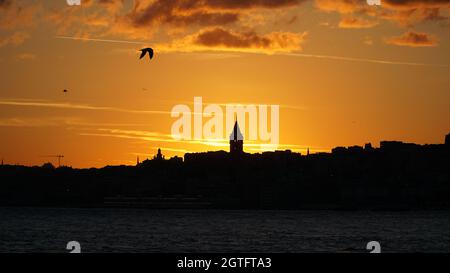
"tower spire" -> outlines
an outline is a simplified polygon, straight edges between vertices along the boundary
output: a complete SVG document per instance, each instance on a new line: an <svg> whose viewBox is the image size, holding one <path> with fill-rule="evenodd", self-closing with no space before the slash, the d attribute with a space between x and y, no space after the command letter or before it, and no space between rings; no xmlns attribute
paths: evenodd
<svg viewBox="0 0 450 273"><path fill-rule="evenodd" d="M233 129L233 130L230 135L230 153L236 154L243 153L243 136L240 130L237 119L237 115L235 115L235 123Z"/></svg>

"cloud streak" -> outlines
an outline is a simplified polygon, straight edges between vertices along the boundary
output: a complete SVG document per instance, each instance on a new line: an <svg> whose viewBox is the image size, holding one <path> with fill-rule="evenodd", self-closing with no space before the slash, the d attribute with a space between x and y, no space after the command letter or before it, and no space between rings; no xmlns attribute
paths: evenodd
<svg viewBox="0 0 450 273"><path fill-rule="evenodd" d="M59 102L55 102L39 100L24 100L4 99L0 99L0 105L11 106L34 107L56 108L63 109L87 110L111 111L118 112L134 114L168 114L172 113L168 111L143 110L138 110L121 108L105 106L96 106L84 104L78 104Z"/></svg>
<svg viewBox="0 0 450 273"><path fill-rule="evenodd" d="M87 136L110 137L126 139L130 139L141 140L152 142L175 143L186 145L203 145L213 147L217 147L225 149L229 147L229 139L211 139L189 140L178 140L173 138L172 135L155 132L135 130L129 130L106 128L100 128L93 132L83 132L78 135ZM270 150L273 145L262 143L258 143L254 141L247 141L245 146L251 149L258 149L258 151L263 151ZM278 149L304 148L304 146L292 144L277 144Z"/></svg>
<svg viewBox="0 0 450 273"><path fill-rule="evenodd" d="M111 43L130 44L138 44L142 45L147 43L144 42L134 41L121 40L107 39L100 39L84 37L80 37L64 36L55 36L56 39L76 40L79 41L87 41L102 42Z"/></svg>

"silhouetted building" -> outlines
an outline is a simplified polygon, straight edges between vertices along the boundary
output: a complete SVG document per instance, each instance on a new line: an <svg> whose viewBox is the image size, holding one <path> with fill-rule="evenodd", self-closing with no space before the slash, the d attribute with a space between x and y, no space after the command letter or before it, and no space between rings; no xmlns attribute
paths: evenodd
<svg viewBox="0 0 450 273"><path fill-rule="evenodd" d="M371 143L366 143L364 147L364 150L367 151L373 151L374 150Z"/></svg>
<svg viewBox="0 0 450 273"><path fill-rule="evenodd" d="M346 147L336 147L332 149L332 154L346 154L348 150L347 149Z"/></svg>
<svg viewBox="0 0 450 273"><path fill-rule="evenodd" d="M380 143L380 147L381 151L390 152L403 152L414 151L416 150L421 146L413 143L406 143L399 141L381 141Z"/></svg>
<svg viewBox="0 0 450 273"><path fill-rule="evenodd" d="M165 158L162 154L161 150L159 147L157 155L154 157L154 160L164 160Z"/></svg>
<svg viewBox="0 0 450 273"><path fill-rule="evenodd" d="M445 140L445 145L450 146L450 133L446 135Z"/></svg>
<svg viewBox="0 0 450 273"><path fill-rule="evenodd" d="M232 132L230 135L230 153L234 154L238 154L243 153L243 136L240 130L237 120L236 121Z"/></svg>
<svg viewBox="0 0 450 273"><path fill-rule="evenodd" d="M352 146L348 147L348 151L353 154L360 154L364 152L364 151L363 147L355 145L356 146Z"/></svg>
<svg viewBox="0 0 450 273"><path fill-rule="evenodd" d="M176 156L173 157L168 160L173 163L182 164L183 162L183 158Z"/></svg>

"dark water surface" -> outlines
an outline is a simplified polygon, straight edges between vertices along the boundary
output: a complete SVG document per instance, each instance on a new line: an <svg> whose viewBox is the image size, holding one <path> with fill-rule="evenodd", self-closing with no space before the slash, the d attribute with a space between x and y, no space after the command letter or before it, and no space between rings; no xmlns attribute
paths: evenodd
<svg viewBox="0 0 450 273"><path fill-rule="evenodd" d="M450 211L388 212L348 212L326 211L256 211L180 210L107 209L8 208L0 208L0 252L68 252L65 248L68 241L79 241L84 252L250 252L365 252L366 243L373 240L381 242L382 252L450 252Z"/></svg>

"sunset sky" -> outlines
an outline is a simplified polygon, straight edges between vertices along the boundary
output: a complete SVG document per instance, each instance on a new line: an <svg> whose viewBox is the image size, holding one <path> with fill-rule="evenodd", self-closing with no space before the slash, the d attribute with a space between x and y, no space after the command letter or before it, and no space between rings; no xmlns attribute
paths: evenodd
<svg viewBox="0 0 450 273"><path fill-rule="evenodd" d="M380 140L396 140L419 143L443 143L445 135L450 132L450 0L384 0L381 7L368 6L365 0L98 0L82 0L82 6L68 6L65 0L40 1L0 0L0 157L8 164L40 165L48 161L57 163L56 159L42 156L64 154L63 164L75 167L99 167L107 165L134 164L138 155L142 160L155 154L159 146L167 157L197 151L228 150L227 140L211 143L175 141L170 134L173 121L169 111L177 104L187 104L192 108L194 96L202 96L204 104L259 104L280 105L280 149L290 149L304 153L308 147L313 152L329 151L336 146L364 145L367 141L378 147ZM156 53L154 60L139 60L139 48L150 45ZM246 152L260 152L259 146L243 141Z"/></svg>

